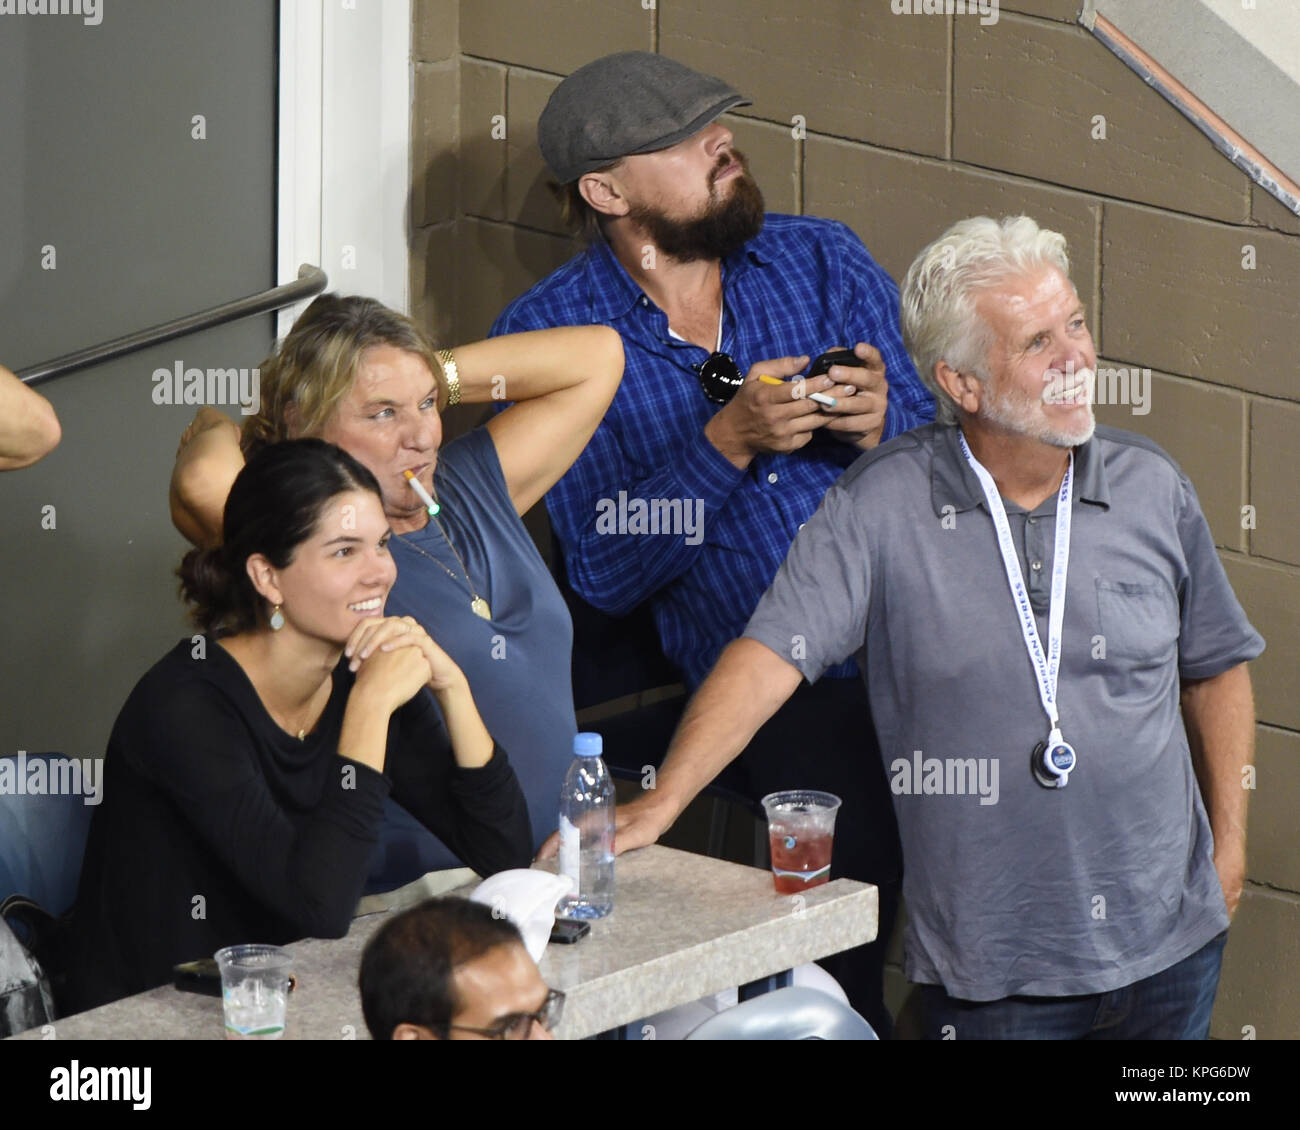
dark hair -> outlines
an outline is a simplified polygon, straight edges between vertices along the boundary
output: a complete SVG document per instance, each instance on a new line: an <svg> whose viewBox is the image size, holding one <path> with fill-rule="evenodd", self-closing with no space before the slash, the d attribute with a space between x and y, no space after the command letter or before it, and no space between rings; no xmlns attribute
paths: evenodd
<svg viewBox="0 0 1300 1130"><path fill-rule="evenodd" d="M371 472L339 447L318 439L303 439L271 444L254 452L233 483L224 508L222 543L216 547L188 551L178 570L181 596L191 607L192 620L206 633L225 636L249 630L267 622L267 603L254 587L245 567L249 556L261 553L277 569L289 565L297 548L312 535L329 500L348 490L366 490L382 498L378 484Z"/></svg>
<svg viewBox="0 0 1300 1130"><path fill-rule="evenodd" d="M442 1040L448 1038L452 1019L460 1009L453 978L454 969L504 944L524 944L516 925L491 907L462 898L444 897L428 900L394 917L377 931L365 947L360 964L359 983L364 1019L374 1040L389 1040L398 1024L407 1023L426 1027Z"/></svg>

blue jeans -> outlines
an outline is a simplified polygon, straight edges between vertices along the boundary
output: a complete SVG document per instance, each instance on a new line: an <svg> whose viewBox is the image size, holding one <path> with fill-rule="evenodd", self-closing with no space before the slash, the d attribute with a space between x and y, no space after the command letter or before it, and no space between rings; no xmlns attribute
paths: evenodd
<svg viewBox="0 0 1300 1130"><path fill-rule="evenodd" d="M1068 997L1013 996L988 1002L973 1002L950 997L940 985L918 985L925 1039L975 1039L1206 1040L1227 937L1226 930L1197 951L1166 970L1110 992Z"/></svg>

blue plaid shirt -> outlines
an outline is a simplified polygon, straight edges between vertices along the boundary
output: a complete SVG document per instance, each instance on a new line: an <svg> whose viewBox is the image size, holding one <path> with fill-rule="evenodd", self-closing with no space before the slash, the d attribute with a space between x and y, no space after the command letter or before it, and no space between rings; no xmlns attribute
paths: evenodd
<svg viewBox="0 0 1300 1130"><path fill-rule="evenodd" d="M702 394L694 368L711 352L671 336L666 315L648 298L602 241L581 253L510 304L491 327L493 335L566 325L607 324L622 334L626 360L625 376L602 423L572 468L545 497L572 587L596 608L617 617L650 600L663 647L692 689L702 681L724 647L743 633L748 619L775 575L801 525L812 516L830 485L862 452L822 431L794 454L760 454L742 472L707 440L702 429L718 408ZM890 395L882 442L934 418L934 406L900 340L898 288L845 224L820 219L769 214L760 234L722 264L723 316L721 348L735 359L742 373L758 361L820 352L865 341L881 351ZM673 532L645 533L635 517L638 500L678 500L682 521ZM826 671L827 676L850 677L858 671L852 660ZM702 507L702 523L693 533L690 522Z"/></svg>

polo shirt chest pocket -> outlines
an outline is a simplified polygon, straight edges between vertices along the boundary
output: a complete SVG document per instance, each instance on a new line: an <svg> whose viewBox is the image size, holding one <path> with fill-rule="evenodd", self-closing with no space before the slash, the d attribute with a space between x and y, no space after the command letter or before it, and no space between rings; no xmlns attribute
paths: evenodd
<svg viewBox="0 0 1300 1130"><path fill-rule="evenodd" d="M1096 578L1099 630L1104 639L1107 655L1143 661L1153 661L1165 658L1176 648L1180 629L1178 606L1168 586L1160 583L1114 581Z"/></svg>

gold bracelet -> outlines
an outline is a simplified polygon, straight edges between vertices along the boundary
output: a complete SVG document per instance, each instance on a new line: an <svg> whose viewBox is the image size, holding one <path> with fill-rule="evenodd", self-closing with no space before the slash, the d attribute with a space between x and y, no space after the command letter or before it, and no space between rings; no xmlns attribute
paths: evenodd
<svg viewBox="0 0 1300 1130"><path fill-rule="evenodd" d="M451 349L438 350L437 357L442 365L447 385L448 395L446 407L452 407L459 403L461 398L461 389L458 368Z"/></svg>

